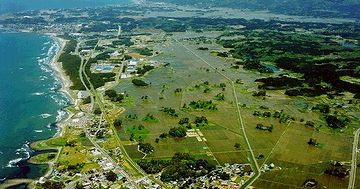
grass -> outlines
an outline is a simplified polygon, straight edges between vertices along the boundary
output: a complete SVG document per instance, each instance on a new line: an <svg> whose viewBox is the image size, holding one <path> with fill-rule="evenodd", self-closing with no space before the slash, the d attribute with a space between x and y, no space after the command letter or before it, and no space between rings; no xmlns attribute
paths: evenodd
<svg viewBox="0 0 360 189"><path fill-rule="evenodd" d="M133 127L127 128L126 132L131 135L133 135L135 140L138 140L140 138L142 139L146 139L149 133L149 131L146 127L142 128L138 126L131 126Z"/></svg>
<svg viewBox="0 0 360 189"><path fill-rule="evenodd" d="M56 153L43 153L45 154L41 154L31 157L30 161L33 163L41 164L46 163L50 160L54 159L54 158L56 155Z"/></svg>
<svg viewBox="0 0 360 189"><path fill-rule="evenodd" d="M151 114L147 114L143 119L144 122L154 123L158 123L159 121L159 119L155 117Z"/></svg>
<svg viewBox="0 0 360 189"><path fill-rule="evenodd" d="M65 146L67 142L67 139L64 137L57 137L59 138L54 138L47 141L46 144L50 147L58 147Z"/></svg>
<svg viewBox="0 0 360 189"><path fill-rule="evenodd" d="M197 156L201 156L211 159L216 158L220 164L229 163L248 163L249 151L246 146L244 138L241 133L236 106L232 92L231 83L221 77L211 69L206 70L207 66L199 59L188 53L184 53L184 48L175 43L171 43L166 47L158 46L153 49L164 53L158 58L162 61L170 62L170 68L162 68L154 70L145 77L146 81L152 83L151 87L145 88L136 88L128 81L119 83L118 91L126 89L132 100L131 104L124 104L127 114L136 114L139 118L132 120L124 118L123 127L118 133L122 140L128 140L131 134L138 135L145 134L132 129L132 125L145 125L146 131L144 142L150 142L155 148L155 152L145 158L168 159L176 152L187 152ZM306 99L299 97L290 98L284 95L283 91L268 91L265 99L253 97L252 92L258 90L254 80L265 76L254 72L245 71L241 68L237 70L231 69L228 62L212 56L209 52L196 51L201 57L219 70L232 80L240 79L244 84L236 84L235 88L240 106L245 103L247 107L240 107L245 129L256 157L261 154L266 157L258 160L259 165L273 162L281 167L283 171L273 171L265 173L254 184L260 188L283 188L300 187L307 178L314 177L320 180L326 186L343 186L344 180L339 182L322 174L324 165L318 162L326 162L333 160L348 161L350 156L352 139L343 133L335 132L325 126L319 113L310 111L302 102L306 102L307 107L322 101L316 98ZM167 133L171 127L177 126L180 118L188 117L192 121L195 116L207 116L210 125L199 128L207 141L199 141L195 138L176 139L172 138L162 139L156 144L155 139L162 133ZM192 101L203 100L212 100L218 93L223 93L226 101L216 101L218 111L181 111L183 104L188 104ZM278 111L282 110L296 119L288 127L288 123L279 123L279 119L271 118L262 118L253 116L253 111L260 111L260 106L269 107L271 111ZM144 157L137 150L137 145L127 145L126 150L132 158L137 159ZM163 107L173 107L180 116L176 118L165 115L159 111ZM267 125L274 125L273 132L264 132L256 129L256 125L260 123ZM323 125L319 131L303 126L307 120L313 121L318 125ZM322 148L311 147L306 143L310 138L316 138ZM207 93L204 93L204 87L194 88L196 84L203 83L206 79L209 83ZM156 119L156 121L148 121L152 119L143 119L150 112ZM215 86L220 83L226 83L225 91ZM149 96L148 101L140 100L143 95ZM181 88L182 92L177 94L173 93L177 88ZM239 149L234 148L235 143L241 144ZM196 45L189 45L192 49L198 49ZM298 120L305 119L303 123Z"/></svg>

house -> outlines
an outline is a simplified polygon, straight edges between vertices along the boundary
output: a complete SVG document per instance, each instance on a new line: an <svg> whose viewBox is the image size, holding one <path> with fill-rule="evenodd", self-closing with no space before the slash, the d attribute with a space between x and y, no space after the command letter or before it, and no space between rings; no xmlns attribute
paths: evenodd
<svg viewBox="0 0 360 189"><path fill-rule="evenodd" d="M116 57L120 55L121 54L117 51L114 52L109 55L112 57Z"/></svg>
<svg viewBox="0 0 360 189"><path fill-rule="evenodd" d="M130 59L132 60L129 60L128 66L138 66L136 65L140 62L139 61L135 59Z"/></svg>
<svg viewBox="0 0 360 189"><path fill-rule="evenodd" d="M87 91L79 91L77 94L78 99L84 99L90 96L89 92Z"/></svg>

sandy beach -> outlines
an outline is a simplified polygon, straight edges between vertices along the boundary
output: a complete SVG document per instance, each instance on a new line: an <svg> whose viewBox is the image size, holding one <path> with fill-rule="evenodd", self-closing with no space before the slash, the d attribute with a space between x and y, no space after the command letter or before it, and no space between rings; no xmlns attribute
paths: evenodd
<svg viewBox="0 0 360 189"><path fill-rule="evenodd" d="M69 78L66 74L64 70L63 71L62 66L60 62L58 62L58 60L63 51L65 47L67 42L66 40L59 37L58 38L56 34L48 34L60 45L60 49L56 56L54 56L52 60L50 65L53 70L57 73L57 77L60 78L62 86L62 88L58 91L60 91L66 94L69 98L71 104L75 103L74 102L73 96L72 96L70 91L70 87L72 84Z"/></svg>
<svg viewBox="0 0 360 189"><path fill-rule="evenodd" d="M60 48L56 55L53 57L50 63L50 66L56 74L56 77L60 79L61 85L61 89L59 89L59 91L65 94L68 98L70 104L74 104L74 97L71 93L70 87L72 84L69 78L66 74L64 70L62 68L61 64L58 60L61 54L62 54L67 42L66 40L59 37L55 34L51 33L47 33L55 42L59 44ZM40 143L46 142L46 140L42 140L44 141L37 141L31 144L31 148L38 150L54 149L58 150L58 153L55 159L51 161L47 162L47 164L49 167L47 173L43 176L45 177L49 177L52 172L54 168L54 165L58 158L60 154L61 149L60 147L56 148L39 148L37 145ZM71 112L67 111L68 116L59 122L57 124L57 128L58 126L59 130L53 137L54 138L63 136L64 132L64 128L66 123L73 115ZM17 184L20 182L18 181L14 181L16 182L10 181L13 179L9 180L8 185ZM25 180L28 181L25 183L30 183L29 180Z"/></svg>

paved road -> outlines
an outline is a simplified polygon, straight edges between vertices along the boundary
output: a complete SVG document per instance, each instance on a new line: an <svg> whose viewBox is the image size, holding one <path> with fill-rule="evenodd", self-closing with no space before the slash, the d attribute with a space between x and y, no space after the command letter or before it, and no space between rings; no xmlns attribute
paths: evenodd
<svg viewBox="0 0 360 189"><path fill-rule="evenodd" d="M137 185L129 175L119 166L117 162L112 159L103 148L98 145L91 137L89 134L89 133L85 126L83 128L85 132L87 137L97 150L102 153L103 156L105 157L115 165L117 169L119 169L122 175L132 184L133 188L139 188ZM84 79L84 75L90 86L92 88L93 90L93 88L88 77L87 76L85 71L85 67L89 60L90 59L86 60L81 56L81 65L79 71L80 80L86 89L86 91L90 94L91 102L91 110L93 110L94 104L95 103L94 96L95 95L92 91L92 90L88 88ZM90 111L88 115L89 119L91 119L91 117L92 111ZM96 44L95 48L97 46ZM115 133L114 133L115 135L117 134Z"/></svg>
<svg viewBox="0 0 360 189"><path fill-rule="evenodd" d="M237 94L235 89L235 85L233 80L232 80L227 76L223 73L216 69L215 67L205 60L195 52L176 39L174 40L181 45L187 50L206 64L231 83L232 88L234 97L235 98L235 102L237 109L238 116L240 124L240 129L246 141L248 149L249 149L251 155L251 159L250 161L251 163L255 173L241 188L246 188L250 186L256 179L260 177L261 172L257 162L251 146L246 134L240 108L239 106Z"/></svg>
<svg viewBox="0 0 360 189"><path fill-rule="evenodd" d="M357 164L357 154L359 141L360 133L360 129L356 130L354 138L352 154L352 160L350 176L349 181L348 189L354 189L355 187L356 174Z"/></svg>

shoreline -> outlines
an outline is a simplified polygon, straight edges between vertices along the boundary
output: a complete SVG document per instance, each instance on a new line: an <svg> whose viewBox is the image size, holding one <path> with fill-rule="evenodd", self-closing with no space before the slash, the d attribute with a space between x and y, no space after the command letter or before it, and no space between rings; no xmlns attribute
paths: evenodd
<svg viewBox="0 0 360 189"><path fill-rule="evenodd" d="M26 160L27 163L32 164L45 164L49 167L46 172L42 177L46 177L50 176L54 169L54 166L61 152L61 147L40 147L36 145L46 142L51 139L60 137L64 135L65 129L65 124L74 114L67 110L67 107L74 105L75 100L71 94L70 86L72 85L71 81L66 74L58 60L67 44L67 40L59 37L54 33L41 33L50 37L53 42L59 45L59 49L56 53L51 59L49 63L49 68L55 72L54 77L60 80L61 88L56 91L62 93L66 96L68 101L68 105L60 109L61 110L66 112L66 117L62 118L62 119L55 122L58 130L53 136L47 139L34 141L29 144L30 148L37 151L40 151L52 149L57 150L57 154L55 158L47 162L39 163L32 162L31 158L36 156L33 156ZM5 188L22 184L30 185L34 185L37 180L36 179L18 178L14 178L10 179L6 179L0 183L0 188L5 187Z"/></svg>
<svg viewBox="0 0 360 189"><path fill-rule="evenodd" d="M59 58L62 54L67 44L67 40L59 37L54 33L44 33L47 35L56 43L61 47L49 64L50 68L54 71L55 77L59 79L61 84L61 88L57 91L64 94L65 94L68 100L69 104L61 109L66 112L66 116L57 122L56 123L57 128L59 129L57 133L53 136L51 138L39 141L36 141L30 144L30 148L41 151L42 150L52 149L56 149L57 151L56 157L52 160L45 162L40 164L48 164L48 171L42 177L46 177L50 176L54 169L54 166L61 152L61 147L44 147L46 148L37 147L36 144L42 143L54 138L63 137L65 130L65 123L74 115L70 112L66 108L74 104L75 100L71 94L70 86L72 85L70 79L66 78L68 77L62 67L59 61L58 63ZM31 157L28 161L30 163L35 164L37 163L31 162Z"/></svg>

